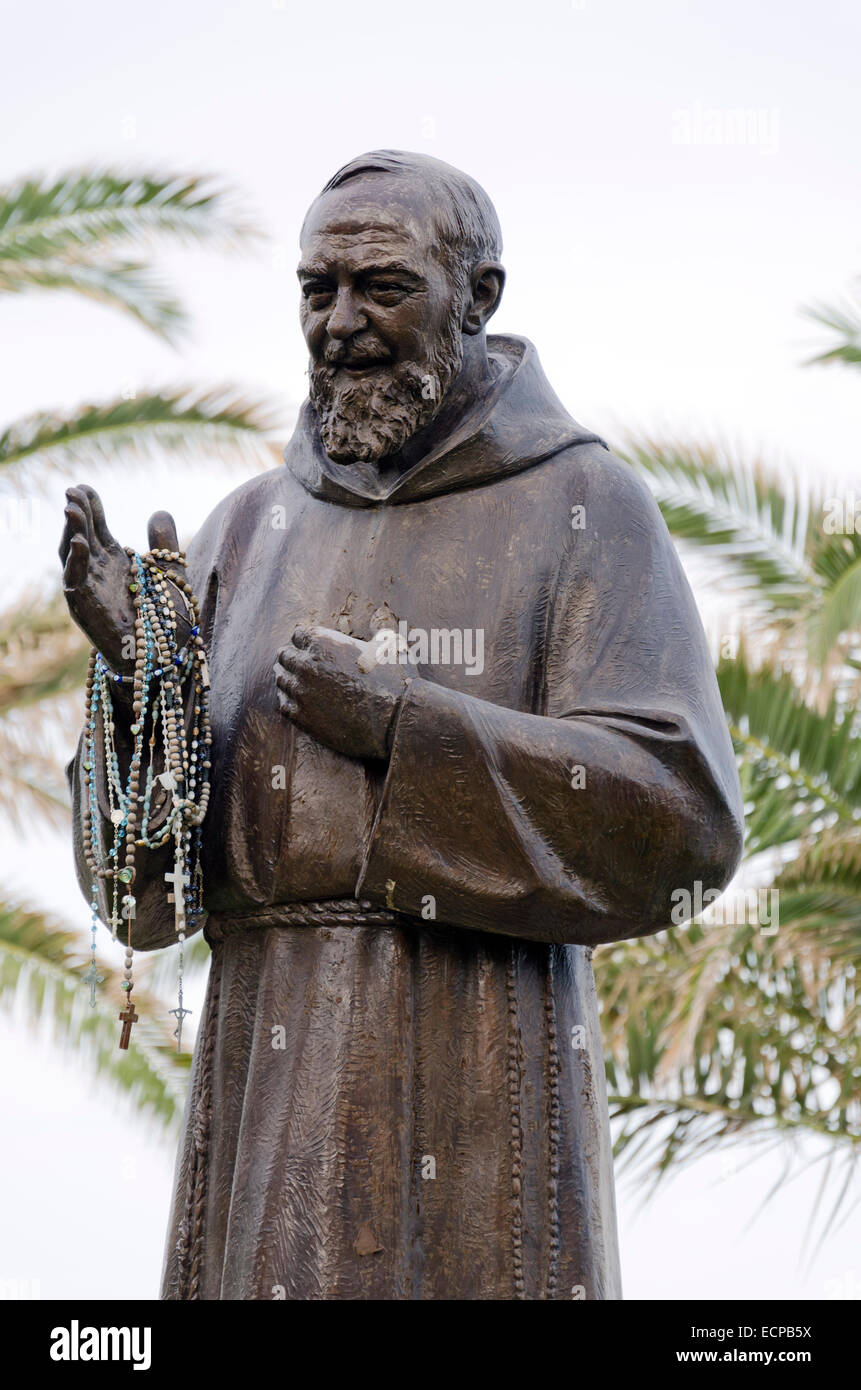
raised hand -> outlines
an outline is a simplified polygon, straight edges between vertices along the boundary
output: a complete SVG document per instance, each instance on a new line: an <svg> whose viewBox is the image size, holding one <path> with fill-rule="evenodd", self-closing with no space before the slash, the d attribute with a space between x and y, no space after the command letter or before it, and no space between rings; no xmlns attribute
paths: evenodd
<svg viewBox="0 0 861 1390"><path fill-rule="evenodd" d="M129 557L108 529L101 501L94 489L85 484L67 489L66 521L59 549L63 570L64 593L73 619L114 670L128 670L133 642L135 613L130 584ZM178 547L175 523L169 513L161 511L151 517L148 529L149 547L176 551Z"/></svg>

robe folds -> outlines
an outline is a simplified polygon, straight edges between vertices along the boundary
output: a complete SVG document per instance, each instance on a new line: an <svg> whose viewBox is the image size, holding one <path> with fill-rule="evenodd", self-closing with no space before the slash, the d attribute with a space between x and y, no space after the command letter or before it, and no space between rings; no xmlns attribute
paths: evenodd
<svg viewBox="0 0 861 1390"><path fill-rule="evenodd" d="M700 620L670 537L647 487L561 407L526 339L488 338L497 382L483 409L443 446L388 483L368 465L337 466L326 457L307 401L281 466L244 484L218 506L188 550L189 576L201 603L211 679L212 797L204 831L205 930L213 952L204 1021L198 1033L161 1290L165 1299L592 1299L620 1297L610 1142L592 948L667 926L674 890L725 887L741 855L742 806L733 753ZM366 640L382 626L427 635L397 713L388 763L362 763L321 745L279 714L272 664L298 625L325 625ZM151 950L175 939L157 854L139 869L134 945ZM80 770L70 769L80 809Z"/></svg>

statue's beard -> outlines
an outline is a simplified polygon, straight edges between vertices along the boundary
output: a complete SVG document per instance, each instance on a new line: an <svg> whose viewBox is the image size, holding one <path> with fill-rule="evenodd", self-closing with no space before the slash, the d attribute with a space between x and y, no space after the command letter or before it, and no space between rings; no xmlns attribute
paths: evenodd
<svg viewBox="0 0 861 1390"><path fill-rule="evenodd" d="M329 362L310 370L310 398L318 416L321 439L327 454L339 464L356 461L375 462L400 451L415 432L429 424L439 412L449 386L460 370L463 358L463 348L460 307L450 315L426 359L389 365L382 364L357 380L338 372L337 362ZM373 356L373 345L366 341L362 351Z"/></svg>

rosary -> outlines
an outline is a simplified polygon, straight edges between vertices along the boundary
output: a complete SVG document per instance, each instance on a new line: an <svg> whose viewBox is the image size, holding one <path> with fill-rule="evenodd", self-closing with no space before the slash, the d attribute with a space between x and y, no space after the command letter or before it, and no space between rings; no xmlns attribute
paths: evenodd
<svg viewBox="0 0 861 1390"><path fill-rule="evenodd" d="M135 660L133 676L112 673L99 652L91 651L86 686L86 724L84 773L83 842L86 862L92 875L92 960L86 979L94 1007L96 984L103 982L96 969L96 935L99 918L99 886L104 883L112 938L116 940L122 918L128 926L123 985L127 1007L118 1015L123 1025L119 1048L128 1049L132 1025L139 1020L131 997L134 986L131 934L137 904L133 892L136 850L157 850L174 839L173 871L165 874L179 947L178 1008L169 1012L177 1018L177 1052L181 1050L183 1018L191 1012L183 1007L183 944L203 913L203 883L200 857L202 831L210 794L210 762L209 679L197 603L187 580L167 565L186 563L182 553L156 549L142 556L127 547L130 564L129 588L135 608ZM132 687L132 749L127 777L123 783L116 749L112 685ZM113 842L105 854L97 792L98 766L104 770ZM156 782L172 796L170 811L163 825L155 832L150 831L151 801ZM190 630L187 644L178 650L177 613L168 583L178 590ZM165 772L154 774L156 749L163 746ZM149 748L143 793L139 790L145 745Z"/></svg>

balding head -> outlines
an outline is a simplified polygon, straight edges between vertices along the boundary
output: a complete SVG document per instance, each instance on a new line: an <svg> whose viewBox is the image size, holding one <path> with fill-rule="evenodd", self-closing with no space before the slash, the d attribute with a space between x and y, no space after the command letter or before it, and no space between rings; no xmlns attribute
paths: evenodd
<svg viewBox="0 0 861 1390"><path fill-rule="evenodd" d="M340 168L329 180L321 191L320 197L353 181L369 175L388 174L399 180L405 198L423 202L430 215L435 233L434 240L450 271L464 285L471 271L479 262L498 262L502 254L502 234L495 208L484 189L467 174L440 160L424 154L394 150L377 150L356 157Z"/></svg>

